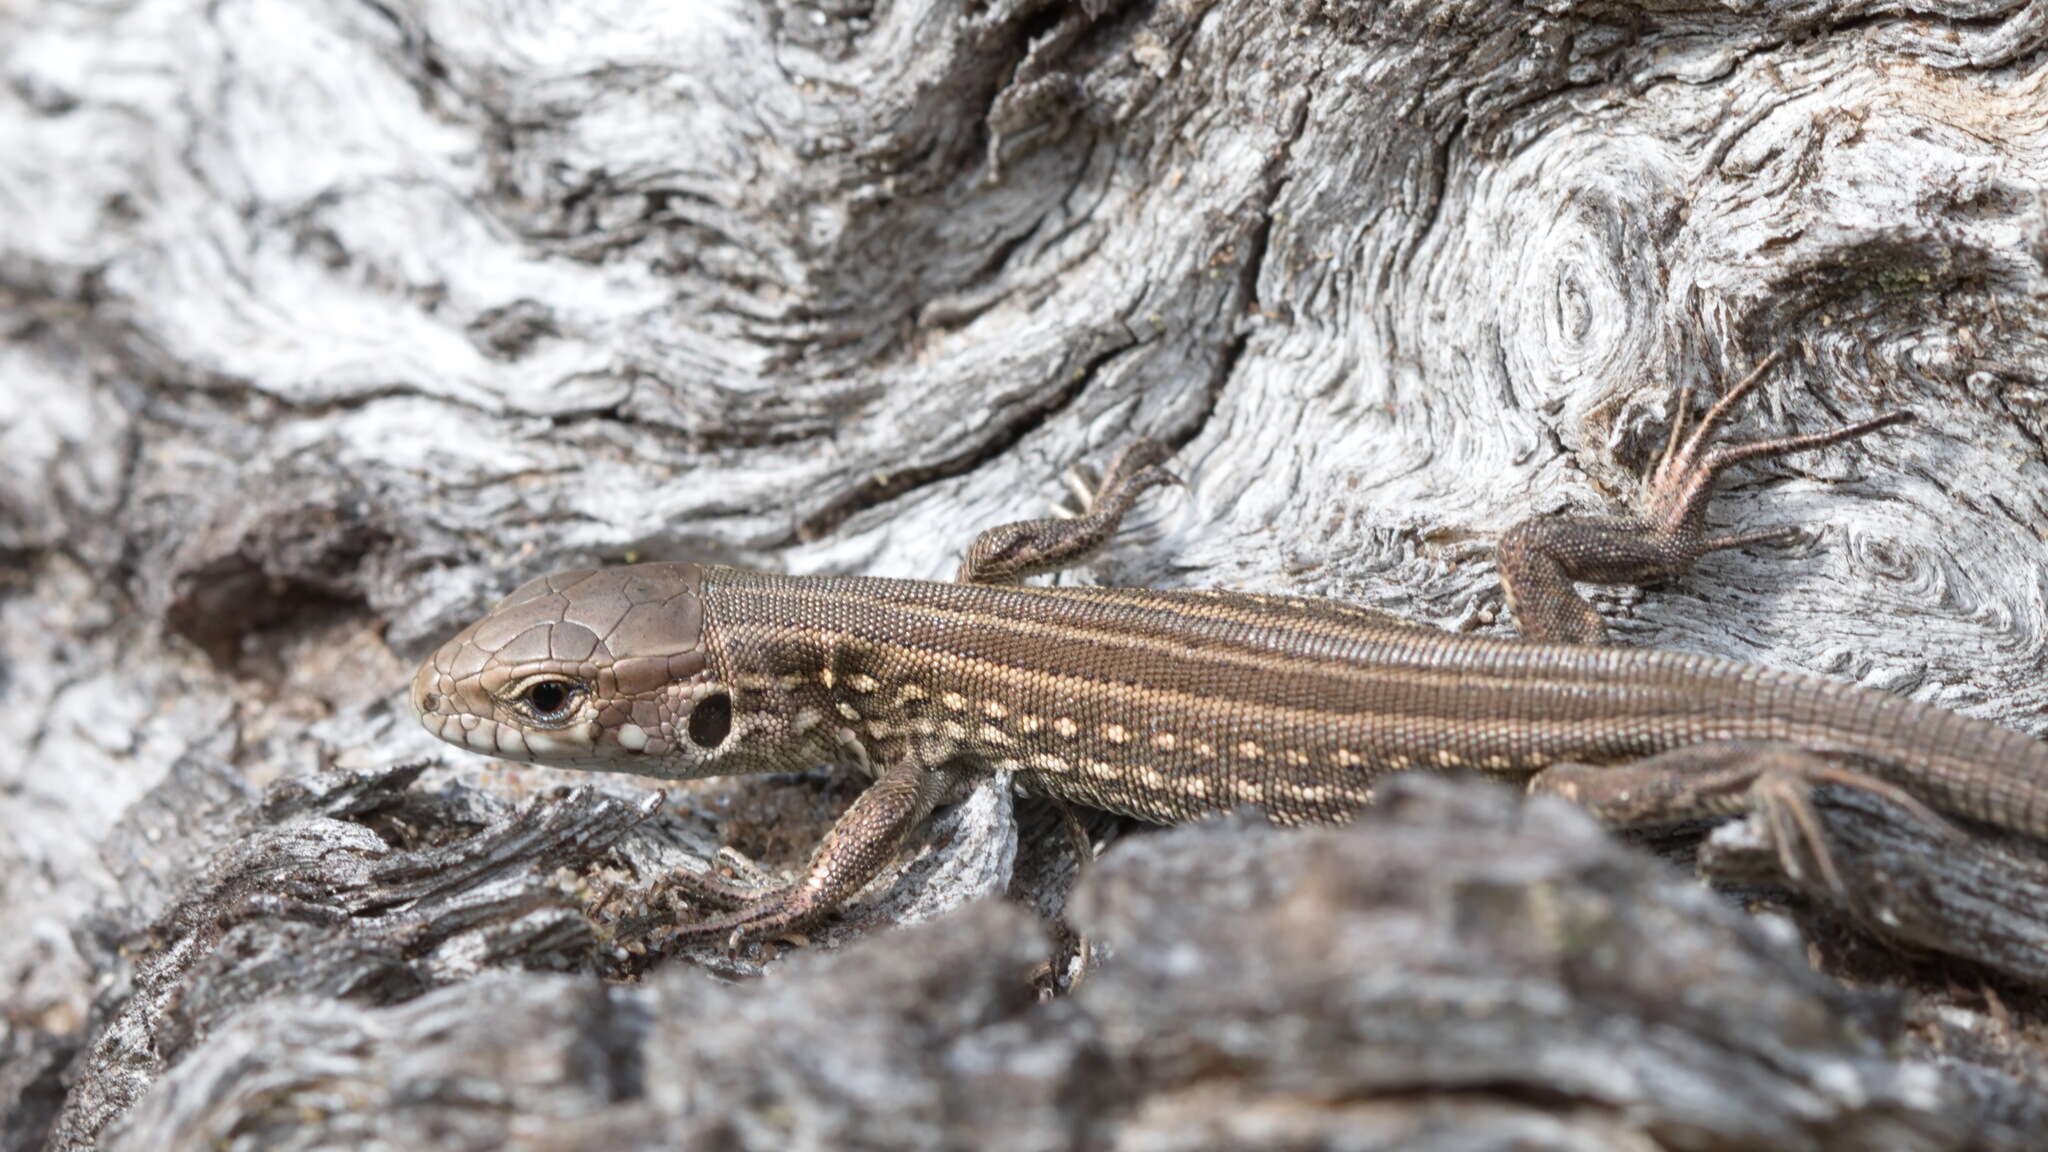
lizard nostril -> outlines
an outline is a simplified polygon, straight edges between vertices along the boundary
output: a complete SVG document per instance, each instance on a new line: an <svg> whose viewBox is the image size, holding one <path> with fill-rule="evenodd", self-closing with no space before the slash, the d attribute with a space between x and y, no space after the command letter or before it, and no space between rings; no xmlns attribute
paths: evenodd
<svg viewBox="0 0 2048 1152"><path fill-rule="evenodd" d="M429 712L439 712L442 698L437 694L429 692L423 696L420 703L423 710Z"/></svg>

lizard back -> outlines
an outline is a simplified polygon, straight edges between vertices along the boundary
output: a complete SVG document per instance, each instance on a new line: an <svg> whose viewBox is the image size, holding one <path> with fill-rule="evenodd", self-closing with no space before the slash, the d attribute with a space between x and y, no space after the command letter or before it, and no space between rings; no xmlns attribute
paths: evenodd
<svg viewBox="0 0 2048 1152"><path fill-rule="evenodd" d="M809 707L851 733L884 761L924 747L926 755L968 755L1015 773L1022 789L1154 821L1177 821L1250 803L1280 822L1342 821L1369 801L1376 776L1415 767L1521 777L1562 761L1607 765L1706 742L1782 741L1864 762L1877 774L1906 761L1944 769L1909 777L1932 803L1962 815L2005 824L2017 805L2031 825L2048 832L2048 749L2025 736L1939 708L1832 681L1708 656L1652 650L1551 644L1451 634L1342 602L1215 591L998 586L850 577L785 577L733 569L706 569L703 590L709 652L742 691L794 696L771 706Z"/></svg>

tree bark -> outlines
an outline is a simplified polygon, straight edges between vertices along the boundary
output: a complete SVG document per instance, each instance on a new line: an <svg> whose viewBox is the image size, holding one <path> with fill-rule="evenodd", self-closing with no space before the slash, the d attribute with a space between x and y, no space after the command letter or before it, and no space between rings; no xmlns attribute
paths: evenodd
<svg viewBox="0 0 2048 1152"><path fill-rule="evenodd" d="M1624 511L1684 394L1709 398L1777 347L1790 353L1737 434L1805 431L1906 406L1920 421L1852 445L1748 468L1715 502L1717 525L1804 528L1800 544L1713 556L1673 588L1598 595L1617 642L1719 653L1919 696L2037 734L2047 731L2048 7L2039 0L1812 2L980 3L375 3L26 0L0 20L0 923L0 1149L211 1141L275 1084L311 1084L340 1052L362 1078L500 1076L504 1099L435 1095L438 1119L524 1116L705 1143L731 1136L691 1093L747 1069L729 1047L939 954L960 966L862 1018L870 1040L909 1035L931 996L969 995L978 1055L1105 1073L990 1087L1018 1147L1200 1144L1196 1116L1278 1147L1340 1121L1391 1134L1436 1113L1455 1131L1579 1148L1630 1137L1654 1146L1829 1146L1828 1121L1915 1147L1999 1146L2038 1111L2040 938L2042 851L1965 830L1958 848L1857 797L1823 798L1827 828L1881 903L1803 921L1836 976L1910 989L1889 1051L1836 1034L1861 1009L1683 883L1578 878L1623 917L1712 916L1725 938L1632 944L1667 960L1769 956L1754 980L1810 1000L1823 1051L1880 1086L1853 1103L1767 1051L1731 1047L1699 1065L1715 1115L1567 1073L1509 1085L1451 1040L1415 1039L1416 1080L1365 1067L1300 1079L1383 1028L1283 1048L1291 1000L1237 1033L1159 955L1196 955L1220 973L1288 927L1195 886L1170 901L1184 925L1081 910L1075 926L1112 957L1067 1002L1012 1004L1003 975L1049 947L1009 912L946 910L1001 888L1056 909L1059 837L984 791L783 980L717 990L699 969L756 970L716 954L660 956L658 875L730 842L773 865L795 859L848 793L833 774L651 793L633 781L492 768L432 745L401 699L412 662L509 587L546 569L660 557L943 578L980 527L1041 511L1063 469L1146 433L1172 444L1186 487L1155 495L1087 579L1332 594L1459 630L1508 631L1490 541L1531 513ZM1300 856L1307 908L1399 936L1342 878L1380 858L1364 839L1259 837L1242 830L1169 833L1111 847L1104 871L1199 847L1240 868ZM1582 970L1542 987L1580 1021L1654 1015L1654 994ZM1510 835L1458 791L1442 821L1399 838L1417 862L1457 858L1466 837ZM1786 888L1756 824L1718 833L1703 862L1722 879ZM1365 944L1290 960L1288 989L1390 980ZM938 1058L889 1070L915 1118L975 1087ZM410 1131L363 1094L322 1097L330 1138ZM1752 1033L1740 980L1699 990L1700 1038ZM854 1130L820 1120L886 1104L824 1095L792 1106L800 1143ZM1564 815L1528 849L1633 856ZM930 918L919 936L838 952L867 927ZM1501 979L1503 956L1463 937L1443 947ZM1421 980L1408 1006L1490 1004ZM1083 908L1114 908L1123 875L1084 882ZM704 1046L669 1011L720 1016ZM1525 1033L1523 1069L1561 1051Z"/></svg>

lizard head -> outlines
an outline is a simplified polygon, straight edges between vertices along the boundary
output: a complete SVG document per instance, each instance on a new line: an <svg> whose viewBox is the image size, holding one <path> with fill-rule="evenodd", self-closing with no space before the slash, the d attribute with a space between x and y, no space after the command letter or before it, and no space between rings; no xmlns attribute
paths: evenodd
<svg viewBox="0 0 2048 1152"><path fill-rule="evenodd" d="M692 564L663 563L557 573L528 582L446 643L420 667L412 684L411 701L423 725L441 739L490 756L564 766L686 777L715 757L732 729L732 698L710 667L704 635L700 569Z"/></svg>

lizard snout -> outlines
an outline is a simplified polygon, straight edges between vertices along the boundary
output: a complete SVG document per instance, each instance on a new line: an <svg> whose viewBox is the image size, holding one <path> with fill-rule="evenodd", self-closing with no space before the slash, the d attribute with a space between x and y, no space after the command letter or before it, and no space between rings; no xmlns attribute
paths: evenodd
<svg viewBox="0 0 2048 1152"><path fill-rule="evenodd" d="M438 721L445 703L444 698L436 689L436 666L430 659L418 669L411 683L409 698L416 715L430 730L438 731Z"/></svg>

